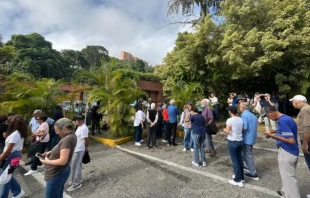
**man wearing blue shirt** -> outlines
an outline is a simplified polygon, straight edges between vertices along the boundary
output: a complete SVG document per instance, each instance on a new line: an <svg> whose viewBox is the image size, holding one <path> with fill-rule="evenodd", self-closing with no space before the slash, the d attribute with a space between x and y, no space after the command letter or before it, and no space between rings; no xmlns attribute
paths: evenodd
<svg viewBox="0 0 310 198"><path fill-rule="evenodd" d="M176 138L177 122L177 117L179 113L178 109L175 105L175 101L171 99L170 104L168 107L168 135L167 133L168 146L177 146L177 144L175 142ZM172 139L171 137L172 135Z"/></svg>
<svg viewBox="0 0 310 198"><path fill-rule="evenodd" d="M243 174L245 175L245 176L254 180L259 180L259 178L256 171L256 168L253 156L253 151L252 153L253 146L256 142L257 134L257 129L258 121L256 116L249 111L249 107L248 103L244 102L239 105L240 112L242 112L241 117L243 121L243 135L244 145L243 152L244 168L248 173Z"/></svg>
<svg viewBox="0 0 310 198"><path fill-rule="evenodd" d="M296 169L298 160L299 152L297 137L297 125L295 121L290 117L279 112L277 110L274 106L270 106L265 108L266 116L270 119L274 121L278 120L278 126L276 130L277 131L271 130L269 134L269 132L264 132L267 138L272 138L276 140L278 149L279 149L278 154L278 160L280 173L282 181L282 190L277 192L281 197L290 198L300 198L300 194L297 182L296 173Z"/></svg>

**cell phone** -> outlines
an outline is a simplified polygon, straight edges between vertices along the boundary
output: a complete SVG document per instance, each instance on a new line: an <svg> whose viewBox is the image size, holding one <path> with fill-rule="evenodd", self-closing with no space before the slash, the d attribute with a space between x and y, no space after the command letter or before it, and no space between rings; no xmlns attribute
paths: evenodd
<svg viewBox="0 0 310 198"><path fill-rule="evenodd" d="M44 159L44 156L40 153L39 154L38 152L34 155L38 158Z"/></svg>

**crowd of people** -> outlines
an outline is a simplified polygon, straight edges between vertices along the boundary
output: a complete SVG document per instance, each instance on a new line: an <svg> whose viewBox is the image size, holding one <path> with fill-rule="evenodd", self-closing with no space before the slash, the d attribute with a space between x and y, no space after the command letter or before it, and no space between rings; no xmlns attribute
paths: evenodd
<svg viewBox="0 0 310 198"><path fill-rule="evenodd" d="M238 95L233 92L227 100L229 117L224 128L224 132L227 136L228 146L228 151L232 162L234 174L228 182L234 186L244 187L245 177L258 181L260 179L256 169L253 151L252 150L256 142L258 124L265 123L265 130L264 135L268 138L272 138L276 140L276 145L279 149L278 154L278 160L280 173L282 181L282 189L278 191L279 197L292 198L299 198L300 196L296 175L296 171L299 153L299 142L303 151L306 162L310 171L310 108L305 97L301 95L297 95L290 100L295 108L300 110L297 120L297 125L291 116L284 115L286 110L283 106L280 112L278 99L275 95L255 93L254 99L250 99L248 96ZM135 140L135 146L141 146L143 141L141 135L144 127L147 125L147 138L146 149L157 148L156 139L163 138L162 142L167 143L167 146L177 146L176 139L178 120L184 131L183 152L190 150L194 152L192 164L195 166L207 166L206 153L212 156L216 155L212 137L215 134L212 127L219 117L219 113L217 109L214 105L219 106L218 100L213 93L210 98L201 100L195 105L190 101L184 106L182 114L178 109L174 100L170 100L169 105L159 103L157 109L150 99L146 104L139 102L135 105L136 112L134 120L134 125L136 133Z"/></svg>
<svg viewBox="0 0 310 198"><path fill-rule="evenodd" d="M27 130L27 125L23 115L0 115L0 131L4 135L0 140L0 147L2 151L0 156L1 164L1 172L4 172L9 165L12 166L12 161L20 161L24 143L29 142L28 153L29 160L25 165L31 165L31 170L27 172L24 176L28 176L38 173L38 170L45 170L44 177L46 183L45 198L62 198L66 182L71 174L67 191L71 192L82 187L82 164L83 158L88 151L88 145L89 141L88 136L89 130L85 123L85 116L80 113L75 114L73 121L64 117L62 109L59 104L53 114L53 118L50 118L40 110L35 110L29 124L32 134L28 137ZM11 180L3 184L0 197L3 198L8 198L10 191L14 198L24 197L25 193L13 175Z"/></svg>

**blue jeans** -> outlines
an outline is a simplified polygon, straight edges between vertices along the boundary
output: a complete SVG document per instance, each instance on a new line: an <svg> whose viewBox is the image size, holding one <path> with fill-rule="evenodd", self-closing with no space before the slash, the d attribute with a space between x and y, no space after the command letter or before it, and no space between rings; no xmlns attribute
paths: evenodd
<svg viewBox="0 0 310 198"><path fill-rule="evenodd" d="M201 154L201 158L202 162L206 162L205 153L204 140L205 142L206 136L207 135L199 135L194 133L193 135L194 143L194 162L198 164L199 162L199 154L198 149L200 149Z"/></svg>
<svg viewBox="0 0 310 198"><path fill-rule="evenodd" d="M163 136L165 140L167 140L168 126L168 121L164 121L163 123L164 127L164 132Z"/></svg>
<svg viewBox="0 0 310 198"><path fill-rule="evenodd" d="M205 144L207 148L208 149L213 152L215 152L213 141L212 136L211 134L207 134L206 137Z"/></svg>
<svg viewBox="0 0 310 198"><path fill-rule="evenodd" d="M46 187L45 198L63 198L64 186L70 174L70 170L71 171L69 164L68 167L63 170L59 173L53 178L49 180L46 181Z"/></svg>
<svg viewBox="0 0 310 198"><path fill-rule="evenodd" d="M7 183L2 186L1 194L1 198L8 198L9 193L11 190L13 197L14 197L20 194L21 193L21 189L20 185L16 179L12 175L12 179ZM21 157L21 152L19 151L14 151L16 152L12 152L8 158L6 160L5 164L3 168L4 171L9 164L10 164L11 160L12 159L17 157Z"/></svg>
<svg viewBox="0 0 310 198"><path fill-rule="evenodd" d="M304 157L307 165L310 171L310 154L308 154L304 153ZM308 142L308 150L310 153L310 142ZM300 140L301 144L303 144L303 140Z"/></svg>
<svg viewBox="0 0 310 198"><path fill-rule="evenodd" d="M184 128L184 148L189 149L194 147L193 139L192 130L189 128Z"/></svg>
<svg viewBox="0 0 310 198"><path fill-rule="evenodd" d="M244 162L243 160L244 167L248 169L250 174L252 175L256 175L257 174L256 170L255 161L254 163L253 153L252 151L253 145L249 145L245 144L243 150L243 158Z"/></svg>
<svg viewBox="0 0 310 198"><path fill-rule="evenodd" d="M244 180L244 176L243 165L242 153L244 145L243 141L232 141L228 140L228 145L229 153L231 157L232 162L235 175L234 181L237 182L241 182L239 181Z"/></svg>
<svg viewBox="0 0 310 198"><path fill-rule="evenodd" d="M136 135L135 138L135 142L139 142L141 140L142 132L142 125L140 124L139 126L135 126Z"/></svg>

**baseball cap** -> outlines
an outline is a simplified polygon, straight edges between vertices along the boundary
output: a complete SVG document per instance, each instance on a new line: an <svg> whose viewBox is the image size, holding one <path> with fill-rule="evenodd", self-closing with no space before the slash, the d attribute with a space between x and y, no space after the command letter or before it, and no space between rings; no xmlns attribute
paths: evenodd
<svg viewBox="0 0 310 198"><path fill-rule="evenodd" d="M188 104L191 105L193 104L192 101L189 101Z"/></svg>
<svg viewBox="0 0 310 198"><path fill-rule="evenodd" d="M307 100L305 96L301 95L296 95L291 99L290 100L290 101L294 101L295 100L303 102L307 102Z"/></svg>
<svg viewBox="0 0 310 198"><path fill-rule="evenodd" d="M75 115L74 120L85 120L85 116L83 115Z"/></svg>

